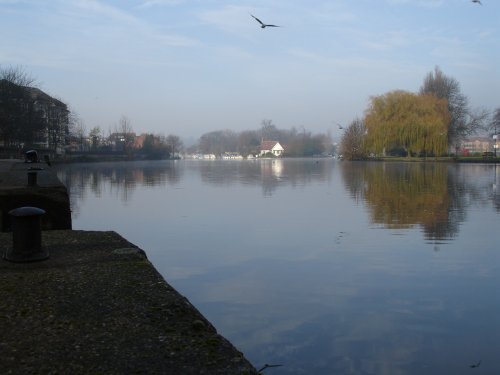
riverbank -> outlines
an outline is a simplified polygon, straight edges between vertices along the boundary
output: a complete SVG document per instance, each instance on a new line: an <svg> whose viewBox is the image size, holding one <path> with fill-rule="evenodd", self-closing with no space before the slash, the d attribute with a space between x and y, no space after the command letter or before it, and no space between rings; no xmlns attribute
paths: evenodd
<svg viewBox="0 0 500 375"><path fill-rule="evenodd" d="M144 252L114 232L95 232L66 230L42 231L42 244L51 256L48 260L30 263L12 263L4 260L0 261L0 322L2 329L0 348L2 355L0 370L2 374L56 373L87 374L211 374L257 374L256 370L230 342L217 333L216 329L194 306L167 283L148 260ZM0 232L0 251L4 254L12 245L12 234Z"/></svg>
<svg viewBox="0 0 500 375"><path fill-rule="evenodd" d="M64 157L57 159L52 162L57 163L85 163L108 162L130 161L159 160L179 160L179 157L167 157L147 155L129 155L122 153L116 153L67 153Z"/></svg>
<svg viewBox="0 0 500 375"><path fill-rule="evenodd" d="M457 157L453 156L427 157L400 157L388 156L386 157L378 157L371 159L364 160L384 161L415 162L438 162L461 163L500 163L500 157L493 157L471 156L461 156Z"/></svg>

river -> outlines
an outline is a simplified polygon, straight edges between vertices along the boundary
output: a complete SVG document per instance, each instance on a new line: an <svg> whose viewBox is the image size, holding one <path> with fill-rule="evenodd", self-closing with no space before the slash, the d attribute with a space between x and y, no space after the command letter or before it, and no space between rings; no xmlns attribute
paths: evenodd
<svg viewBox="0 0 500 375"><path fill-rule="evenodd" d="M265 369L265 373L273 375L388 374L467 374L478 369L483 374L498 374L500 370L500 292L500 167L489 164L347 162L330 159L286 159L282 160L193 160L58 165L58 176L69 189L74 230L114 230L146 251L148 257L168 282L184 295L258 368L267 363L283 366Z"/></svg>

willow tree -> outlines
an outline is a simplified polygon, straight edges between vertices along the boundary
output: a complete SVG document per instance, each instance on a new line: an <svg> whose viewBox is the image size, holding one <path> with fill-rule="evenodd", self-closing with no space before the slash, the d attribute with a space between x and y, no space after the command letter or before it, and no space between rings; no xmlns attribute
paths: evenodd
<svg viewBox="0 0 500 375"><path fill-rule="evenodd" d="M408 155L421 153L434 155L446 153L448 144L447 139L449 120L449 113L446 100L440 99L433 95L420 95L405 91L393 91L384 95L372 97L370 105L365 114L364 123L367 129L366 144L369 149L376 153L384 153L387 149L398 148L403 148Z"/></svg>

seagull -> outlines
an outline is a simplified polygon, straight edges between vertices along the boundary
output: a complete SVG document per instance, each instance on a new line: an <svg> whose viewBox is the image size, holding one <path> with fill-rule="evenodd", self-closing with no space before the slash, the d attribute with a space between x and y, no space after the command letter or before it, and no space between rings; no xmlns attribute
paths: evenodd
<svg viewBox="0 0 500 375"><path fill-rule="evenodd" d="M265 24L260 20L256 17L251 14L250 14L256 21L260 23L262 29L266 28L267 27L279 27L281 26L270 24ZM475 0L478 1L480 0Z"/></svg>
<svg viewBox="0 0 500 375"><path fill-rule="evenodd" d="M481 360L480 360L475 364L473 364L468 367L472 368L478 368L480 366L481 362Z"/></svg>
<svg viewBox="0 0 500 375"><path fill-rule="evenodd" d="M341 129L342 131L343 127L343 126L337 123L337 124L340 130Z"/></svg>
<svg viewBox="0 0 500 375"><path fill-rule="evenodd" d="M479 0L472 0L473 3L478 3L476 4L482 5L481 1Z"/></svg>
<svg viewBox="0 0 500 375"><path fill-rule="evenodd" d="M259 373L268 368L279 367L283 366L284 365L278 364L276 364L272 365L274 364L268 365L270 364L265 364L262 368L258 370L258 374Z"/></svg>

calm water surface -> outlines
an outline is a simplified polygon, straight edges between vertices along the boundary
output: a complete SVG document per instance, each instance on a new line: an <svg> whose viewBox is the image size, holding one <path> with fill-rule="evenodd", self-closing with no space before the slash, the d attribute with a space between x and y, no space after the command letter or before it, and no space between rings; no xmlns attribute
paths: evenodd
<svg viewBox="0 0 500 375"><path fill-rule="evenodd" d="M500 190L500 166L408 163L353 163L324 159L224 161L174 161L80 164L59 167L58 175L70 190L74 229L95 230L115 230L147 252L149 258L170 284L183 294L258 368L267 363L284 365L266 370L265 374L468 374L472 371L483 374L500 374ZM480 368L469 367L481 360Z"/></svg>

